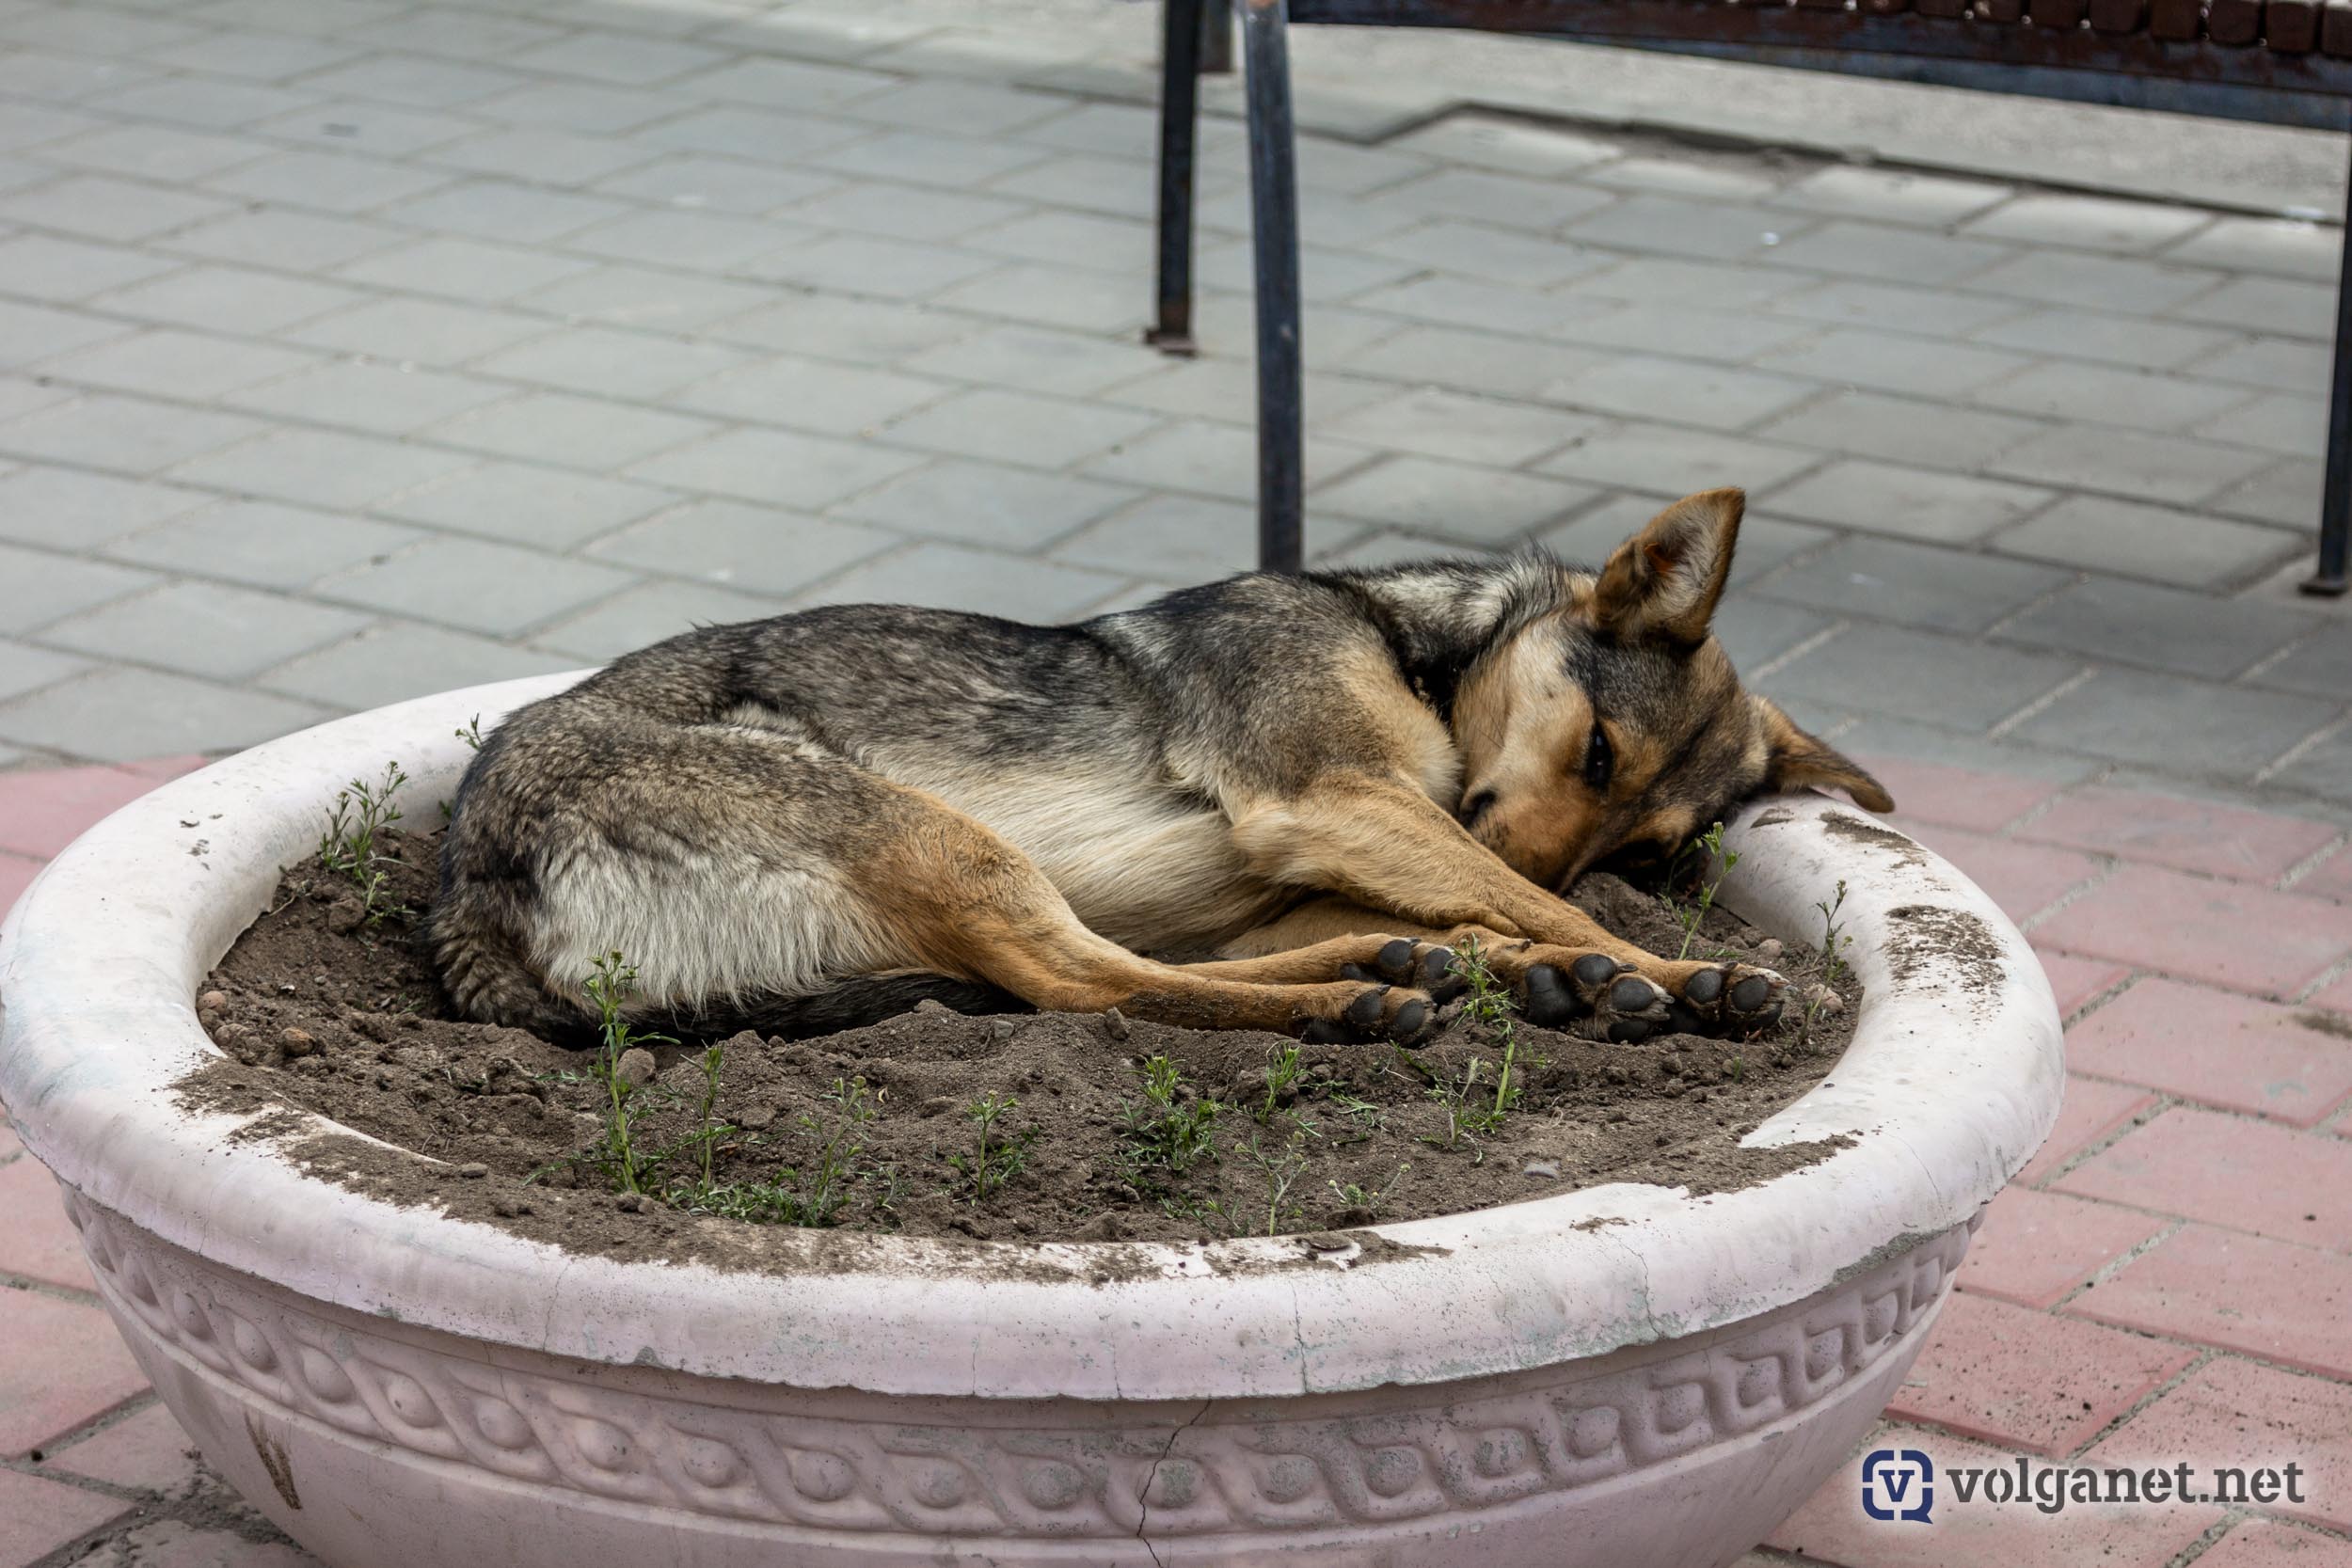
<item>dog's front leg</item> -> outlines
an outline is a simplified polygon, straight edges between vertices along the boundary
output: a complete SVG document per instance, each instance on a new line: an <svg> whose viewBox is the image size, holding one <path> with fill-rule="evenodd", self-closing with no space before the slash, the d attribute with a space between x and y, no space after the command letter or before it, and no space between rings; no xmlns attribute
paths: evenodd
<svg viewBox="0 0 2352 1568"><path fill-rule="evenodd" d="M1750 966L1665 959L1611 935L1581 909L1521 877L1425 795L1409 785L1376 778L1343 777L1325 781L1297 796L1258 803L1235 816L1235 844L1260 874L1287 884L1332 891L1456 942L1461 935L1486 932L1506 939L1494 947L1494 962L1514 980L1535 1022L1570 1023L1601 1037L1635 1040L1668 1026L1747 1031L1776 1018L1785 983L1777 974Z"/></svg>

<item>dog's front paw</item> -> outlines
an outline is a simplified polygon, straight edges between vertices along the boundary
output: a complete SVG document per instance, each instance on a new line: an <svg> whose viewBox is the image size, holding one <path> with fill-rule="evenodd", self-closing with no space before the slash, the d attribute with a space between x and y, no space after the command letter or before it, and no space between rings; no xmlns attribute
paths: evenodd
<svg viewBox="0 0 2352 1568"><path fill-rule="evenodd" d="M1370 964L1349 964L1343 969L1343 978L1381 982L1423 991L1440 1005L1458 995L1468 988L1468 980L1458 970L1454 951L1447 945L1398 937L1383 944Z"/></svg>
<svg viewBox="0 0 2352 1568"><path fill-rule="evenodd" d="M1771 969L1734 963L1700 967L1680 978L1674 1000L1675 1028L1687 1033L1748 1036L1768 1028L1779 1020L1787 987L1785 978Z"/></svg>
<svg viewBox="0 0 2352 1568"><path fill-rule="evenodd" d="M1368 1040L1388 1040L1406 1047L1422 1045L1438 1033L1442 1023L1440 1004L1423 990L1374 982L1363 987L1332 1016L1309 1019L1299 1036L1307 1043L1334 1043Z"/></svg>
<svg viewBox="0 0 2352 1568"><path fill-rule="evenodd" d="M1565 964L1546 961L1529 965L1516 987L1523 1014L1531 1022L1591 1038L1617 1043L1637 1043L1668 1028L1672 1002L1664 990L1636 972L1632 966L1601 952L1588 952Z"/></svg>

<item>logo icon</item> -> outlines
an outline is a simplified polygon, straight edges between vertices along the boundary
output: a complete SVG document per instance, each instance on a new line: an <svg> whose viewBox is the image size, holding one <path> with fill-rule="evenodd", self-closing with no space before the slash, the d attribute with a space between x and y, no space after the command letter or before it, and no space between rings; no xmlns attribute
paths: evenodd
<svg viewBox="0 0 2352 1568"><path fill-rule="evenodd" d="M1922 1450L1882 1449L1866 1455L1861 1473L1861 1499L1865 1513L1873 1520L1930 1522L1933 1497L1933 1465L1930 1457Z"/></svg>

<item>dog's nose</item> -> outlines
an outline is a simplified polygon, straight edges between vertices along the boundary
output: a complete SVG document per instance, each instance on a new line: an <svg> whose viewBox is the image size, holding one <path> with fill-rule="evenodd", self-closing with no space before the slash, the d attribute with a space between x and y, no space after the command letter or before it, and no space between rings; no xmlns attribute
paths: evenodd
<svg viewBox="0 0 2352 1568"><path fill-rule="evenodd" d="M1466 828L1474 828L1497 800L1497 792L1491 788L1482 788L1464 800L1461 814L1461 821Z"/></svg>

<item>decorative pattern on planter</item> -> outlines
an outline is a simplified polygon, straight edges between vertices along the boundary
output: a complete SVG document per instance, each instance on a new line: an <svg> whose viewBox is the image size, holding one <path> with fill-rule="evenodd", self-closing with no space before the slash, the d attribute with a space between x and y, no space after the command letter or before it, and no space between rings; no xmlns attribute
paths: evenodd
<svg viewBox="0 0 2352 1568"><path fill-rule="evenodd" d="M230 1386L248 1410L285 1414L514 1481L644 1505L781 1526L968 1536L1134 1537L1147 1517L1153 1536L1380 1525L1581 1487L1732 1441L1812 1405L1904 1343L1947 1289L1974 1226L1953 1227L1815 1298L1663 1355L1485 1379L1407 1416L1349 1414L1359 1402L1335 1394L1311 1418L1215 1421L1206 1404L1151 1442L1089 1425L1039 1402L928 1401L946 1418L927 1426L905 1401L872 1400L870 1419L857 1418L858 1397L714 1385L712 1403L495 1366L424 1330L394 1330L317 1306L162 1243L67 1189L65 1201L104 1292L125 1323Z"/></svg>

